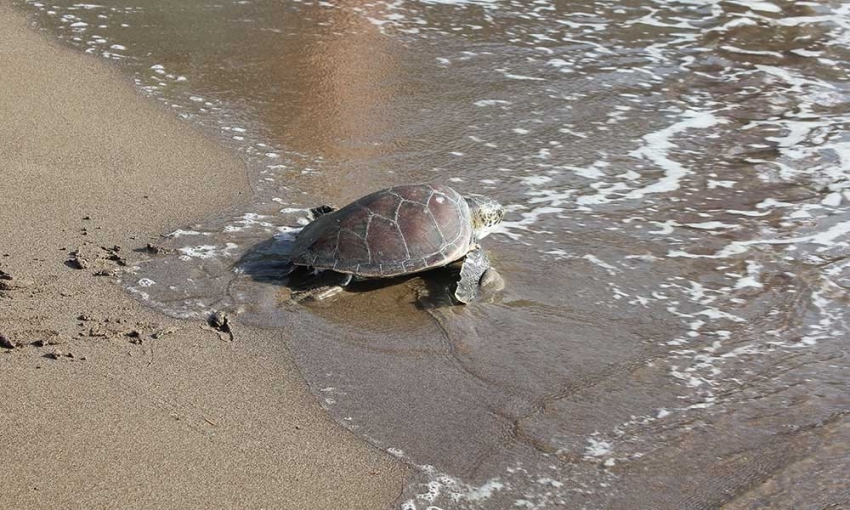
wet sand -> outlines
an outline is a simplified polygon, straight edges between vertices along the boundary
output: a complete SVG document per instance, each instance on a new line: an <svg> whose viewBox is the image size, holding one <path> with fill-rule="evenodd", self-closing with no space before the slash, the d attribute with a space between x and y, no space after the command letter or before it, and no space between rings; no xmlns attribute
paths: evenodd
<svg viewBox="0 0 850 510"><path fill-rule="evenodd" d="M135 245L117 236L84 247L85 271L110 273L123 257L132 257L119 285L145 305L198 327L213 310L237 315L235 350L251 360L251 371L225 368L181 388L184 375L173 375L174 387L203 395L222 373L231 374L220 384L240 388L266 366L290 362L278 346L284 341L317 402L337 423L411 467L397 506L403 510L516 508L847 508L850 373L845 362L850 331L850 4L692 1L350 0L345 2L259 0L255 2L115 0L102 6L71 1L16 3L63 46L116 62L135 89L187 121L244 161L251 200L222 200L222 209L199 206L196 217L150 231L184 230L157 241L157 254L127 251ZM339 206L372 190L405 182L442 182L463 193L485 193L510 209L500 229L482 243L507 286L490 300L450 307L447 277L436 272L384 283L355 282L336 301L294 305L285 260L298 227L309 221L307 208L325 203ZM75 368L51 337L81 332L94 342L101 336L156 370L161 356L186 360L207 354L193 345L168 353L149 335L172 324L156 316L149 326L93 316L50 336L41 351ZM192 407L198 430L219 432L225 413L208 413L215 405ZM277 394L236 395L226 409L246 409L240 402L275 401ZM99 213L70 227L98 237ZM275 339L248 332L248 326L283 331ZM169 401L177 391L148 385ZM273 417L264 431L286 429ZM163 374L203 370L176 366ZM214 337L201 346L229 344Z"/></svg>
<svg viewBox="0 0 850 510"><path fill-rule="evenodd" d="M399 495L405 472L400 465L331 421L309 392L284 348L285 337L277 331L234 326L234 342L196 321L176 321L141 306L116 284L113 275L132 265L146 244L168 231L245 202L252 196L242 162L135 92L130 84L97 60L59 47L28 27L22 15L0 1L0 271L0 334L5 338L0 357L4 391L0 403L0 454L4 468L1 508L148 508L152 507L385 508Z"/></svg>

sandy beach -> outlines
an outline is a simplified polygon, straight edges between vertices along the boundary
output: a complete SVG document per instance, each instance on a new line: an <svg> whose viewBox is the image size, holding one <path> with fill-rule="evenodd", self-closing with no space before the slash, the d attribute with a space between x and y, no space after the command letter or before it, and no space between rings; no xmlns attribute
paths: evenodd
<svg viewBox="0 0 850 510"><path fill-rule="evenodd" d="M0 508L206 508L458 510L549 509L850 509L850 371L847 364L850 321L850 2L837 2L405 0L105 1L0 0L0 372L4 385L0 405ZM451 300L457 274L441 269L385 279L357 279L337 294L298 295L319 282L289 262L316 205L340 208L373 191L408 183L446 184L466 198L481 194L505 206L503 222L479 243L506 285L464 306ZM325 224L351 213L365 219L370 259L404 266L443 233L442 220L396 221L414 204L388 199L377 230L352 207L324 219ZM353 254L336 249L337 269L351 267Z"/></svg>
<svg viewBox="0 0 850 510"><path fill-rule="evenodd" d="M30 27L24 16L0 1L0 274L0 367L4 390L0 405L0 458L4 467L1 508L211 508L374 509L387 507L400 493L405 472L401 465L332 422L310 393L286 351L283 333L234 325L233 342L197 321L175 321L142 306L114 283L116 274L162 234L248 200L252 193L241 161L150 100L138 95L127 81L101 61L64 49Z"/></svg>

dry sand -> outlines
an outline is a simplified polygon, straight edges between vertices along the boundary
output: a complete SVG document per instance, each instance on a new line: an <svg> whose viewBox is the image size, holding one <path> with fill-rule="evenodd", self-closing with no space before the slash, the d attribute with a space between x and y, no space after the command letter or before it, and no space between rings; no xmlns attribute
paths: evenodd
<svg viewBox="0 0 850 510"><path fill-rule="evenodd" d="M236 327L236 340L230 343L197 322L171 320L145 308L122 291L107 274L133 261L135 251L161 234L248 199L250 193L242 162L134 91L131 85L105 64L56 45L30 28L22 15L0 0L0 272L0 334L17 347L1 347L0 462L3 468L0 508L213 508L374 509L387 507L401 489L405 470L385 454L367 446L330 420L308 391L287 353L281 333ZM71 252L78 248L89 264L83 269L73 268Z"/></svg>

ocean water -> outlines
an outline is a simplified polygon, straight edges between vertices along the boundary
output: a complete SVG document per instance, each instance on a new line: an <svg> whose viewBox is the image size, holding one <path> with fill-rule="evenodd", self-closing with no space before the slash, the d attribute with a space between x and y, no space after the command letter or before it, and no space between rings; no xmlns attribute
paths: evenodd
<svg viewBox="0 0 850 510"><path fill-rule="evenodd" d="M129 293L162 312L191 319L226 310L241 321L288 330L292 354L316 397L341 425L412 466L414 472L395 506L400 509L691 508L850 508L850 366L847 304L850 271L850 4L841 1L675 0L579 0L162 1L112 0L95 4L30 1L19 3L39 25L79 50L115 61L140 89L242 156L254 193L251 204L163 236L162 248L121 280ZM482 243L506 282L504 291L468 306L452 306L447 297L448 271L383 282L363 282L320 306L292 302L287 286L285 252L316 204L344 204L375 189L408 182L439 182L498 199L510 210L502 227Z"/></svg>

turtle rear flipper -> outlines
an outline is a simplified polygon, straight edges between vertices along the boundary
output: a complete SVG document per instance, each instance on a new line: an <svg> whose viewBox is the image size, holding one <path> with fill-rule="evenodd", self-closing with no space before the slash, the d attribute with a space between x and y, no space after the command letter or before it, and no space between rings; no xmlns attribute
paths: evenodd
<svg viewBox="0 0 850 510"><path fill-rule="evenodd" d="M321 216L337 210L338 209L330 205L322 205L317 207L309 209L309 213L311 218L313 220Z"/></svg>
<svg viewBox="0 0 850 510"><path fill-rule="evenodd" d="M460 278L453 296L460 302L465 304L470 302L479 296L479 283L483 275L490 267L490 262L485 252L479 246L469 252L464 259L460 274Z"/></svg>
<svg viewBox="0 0 850 510"><path fill-rule="evenodd" d="M316 280L306 288L297 290L291 293L291 299L295 302L324 302L329 300L343 291L345 287L349 285L353 279L353 274L338 273L331 271L320 271L316 276Z"/></svg>

